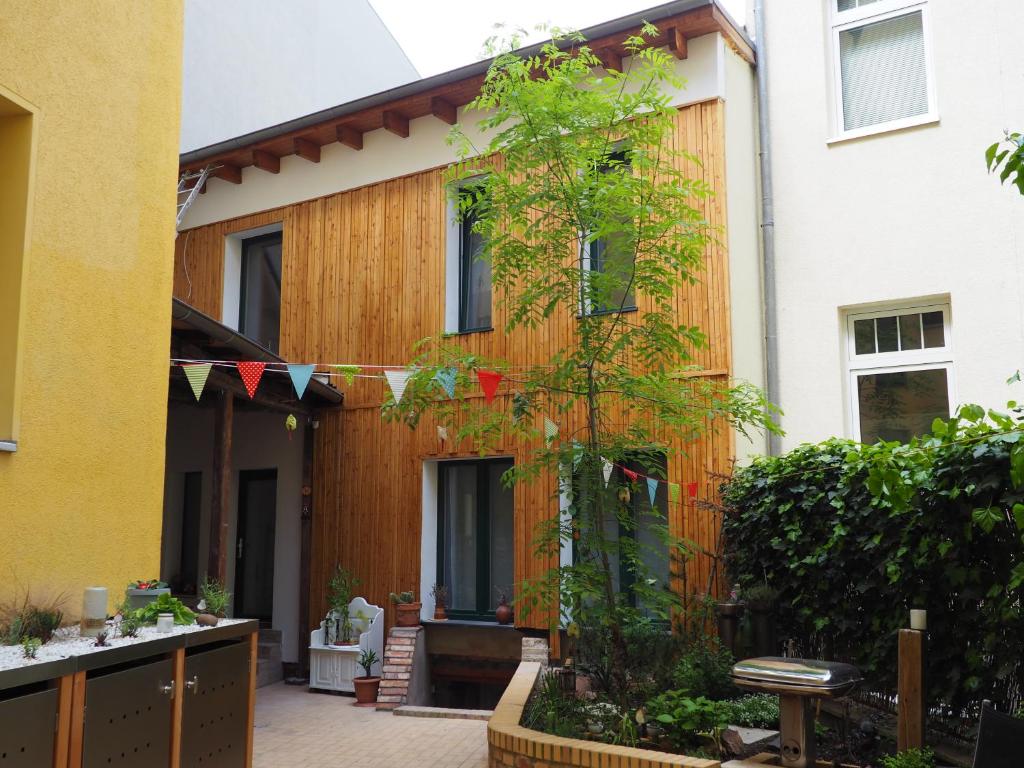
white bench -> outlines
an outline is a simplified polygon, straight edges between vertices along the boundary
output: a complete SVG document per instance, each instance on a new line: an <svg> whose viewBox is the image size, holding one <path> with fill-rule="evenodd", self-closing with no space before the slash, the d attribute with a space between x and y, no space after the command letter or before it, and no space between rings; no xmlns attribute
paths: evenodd
<svg viewBox="0 0 1024 768"><path fill-rule="evenodd" d="M384 650L384 610L378 606L369 604L363 597L356 597L349 603L349 615L354 629L359 631L359 643L339 645L326 644L325 629L326 619L320 623L320 627L310 633L310 688L347 692L354 692L353 678L365 675L364 670L356 663L363 650L373 650L379 659L370 673L380 674ZM332 612L329 616L332 620L337 618ZM359 618L360 614L367 618Z"/></svg>

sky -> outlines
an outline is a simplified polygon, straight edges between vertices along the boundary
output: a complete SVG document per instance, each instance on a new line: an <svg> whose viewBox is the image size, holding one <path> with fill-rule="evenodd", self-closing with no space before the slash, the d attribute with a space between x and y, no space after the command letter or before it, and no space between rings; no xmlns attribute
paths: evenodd
<svg viewBox="0 0 1024 768"><path fill-rule="evenodd" d="M370 0L372 6L403 48L422 77L427 77L483 59L483 41L496 33L494 25L501 22L510 31L521 27L533 33L523 43L537 42L549 37L547 33L531 31L539 24L580 29L659 5L657 0L491 0ZM719 0L728 12L741 25L745 19L747 0Z"/></svg>

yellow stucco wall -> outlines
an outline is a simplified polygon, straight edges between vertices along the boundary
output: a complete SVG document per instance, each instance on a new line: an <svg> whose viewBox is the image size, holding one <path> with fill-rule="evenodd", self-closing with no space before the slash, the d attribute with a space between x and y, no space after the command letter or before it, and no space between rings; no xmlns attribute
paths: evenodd
<svg viewBox="0 0 1024 768"><path fill-rule="evenodd" d="M32 107L36 146L19 328L20 374L18 445L16 453L0 453L0 599L18 587L41 593L67 592L67 613L77 617L85 585L107 586L114 599L129 580L158 575L161 528L182 42L182 0L63 2L56 0L5 0L0 15L0 89Z"/></svg>

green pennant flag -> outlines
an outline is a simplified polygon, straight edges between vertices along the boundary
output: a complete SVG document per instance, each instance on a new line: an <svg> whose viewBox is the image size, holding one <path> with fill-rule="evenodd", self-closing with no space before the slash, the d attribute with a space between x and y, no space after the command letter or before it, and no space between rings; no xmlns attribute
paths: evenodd
<svg viewBox="0 0 1024 768"><path fill-rule="evenodd" d="M353 383L356 376L361 373L361 369L359 366L351 365L335 365L332 366L336 373L342 376L347 385L351 386Z"/></svg>
<svg viewBox="0 0 1024 768"><path fill-rule="evenodd" d="M680 499L680 491L681 489L679 483L669 482L668 484L669 498L670 502L674 503L678 503Z"/></svg>
<svg viewBox="0 0 1024 768"><path fill-rule="evenodd" d="M194 393L196 400L199 401L212 367L212 363L194 363L190 364L181 364L181 365Z"/></svg>
<svg viewBox="0 0 1024 768"><path fill-rule="evenodd" d="M546 416L544 418L544 426L545 442L549 447L557 437L559 432L558 425Z"/></svg>

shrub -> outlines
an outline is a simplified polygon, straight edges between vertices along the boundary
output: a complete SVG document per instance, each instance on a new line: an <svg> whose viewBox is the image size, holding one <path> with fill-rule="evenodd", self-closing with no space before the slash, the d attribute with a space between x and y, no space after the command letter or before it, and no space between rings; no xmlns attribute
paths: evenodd
<svg viewBox="0 0 1024 768"><path fill-rule="evenodd" d="M9 645L20 645L28 638L37 638L43 645L50 640L54 632L64 624L64 618L62 610L66 598L62 595L44 605L33 602L27 590L21 597L0 607L0 644Z"/></svg>
<svg viewBox="0 0 1024 768"><path fill-rule="evenodd" d="M731 680L731 671L734 661L731 653L715 638L707 638L702 635L694 638L688 648L681 654L673 672L673 683L680 692L688 696L705 698L717 701L730 698L736 694L737 690Z"/></svg>
<svg viewBox="0 0 1024 768"><path fill-rule="evenodd" d="M529 700L524 710L522 721L523 726L559 736L574 738L579 737L585 729L587 719L585 703L576 698L574 694L565 692L557 675L548 672L544 675Z"/></svg>
<svg viewBox="0 0 1024 768"><path fill-rule="evenodd" d="M772 729L777 729L779 725L780 715L779 701L777 695L762 693L742 697L725 703L729 705L728 712L728 720L730 725L734 725L753 728Z"/></svg>
<svg viewBox="0 0 1024 768"><path fill-rule="evenodd" d="M1024 647L1018 642L1024 631L1020 588L1024 580L1024 443L1019 410L1011 416L967 405L950 421L935 420L932 434L906 444L884 443L868 446L839 439L799 447L782 456L761 458L739 471L721 490L729 510L724 519L727 567L743 587L764 583L778 591L777 620L782 633L799 640L802 655L848 659L857 665L873 687L885 690L894 686L897 662L897 630L906 626L908 608L928 608L929 633L942 639L928 648L928 697L958 708L987 697L1006 707L1012 702L1011 692L1024 684Z"/></svg>
<svg viewBox="0 0 1024 768"><path fill-rule="evenodd" d="M666 692L651 699L646 706L648 722L654 721L664 730L674 749L682 751L690 750L699 745L701 738L710 739L717 744L720 731L729 725L730 703L714 701L702 696L690 697L682 691L676 690Z"/></svg>
<svg viewBox="0 0 1024 768"><path fill-rule="evenodd" d="M935 764L932 750L926 748L924 749L913 749L905 751L893 756L887 756L882 758L882 764L883 768L934 768Z"/></svg>

